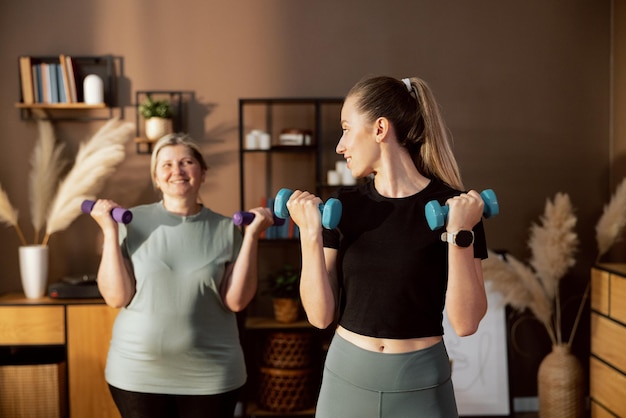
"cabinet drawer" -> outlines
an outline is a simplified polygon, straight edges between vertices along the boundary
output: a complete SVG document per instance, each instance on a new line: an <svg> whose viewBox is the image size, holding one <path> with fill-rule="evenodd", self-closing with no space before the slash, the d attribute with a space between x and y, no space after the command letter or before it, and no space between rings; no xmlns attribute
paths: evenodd
<svg viewBox="0 0 626 418"><path fill-rule="evenodd" d="M626 373L626 356L624 356L624 347L626 347L626 327L596 313L592 313L591 318L591 352L624 373Z"/></svg>
<svg viewBox="0 0 626 418"><path fill-rule="evenodd" d="M626 416L626 402L623 401L626 397L626 376L597 359L592 357L590 360L590 395L594 400L603 405L614 414L622 417Z"/></svg>
<svg viewBox="0 0 626 418"><path fill-rule="evenodd" d="M602 406L592 400L590 404L591 408L591 417L594 418L615 418L615 416Z"/></svg>
<svg viewBox="0 0 626 418"><path fill-rule="evenodd" d="M0 345L20 345L43 344L65 344L65 331L64 306L7 306L5 307L0 307Z"/></svg>
<svg viewBox="0 0 626 418"><path fill-rule="evenodd" d="M610 280L610 316L619 321L626 324L626 278L612 274Z"/></svg>
<svg viewBox="0 0 626 418"><path fill-rule="evenodd" d="M591 308L594 310L606 315L609 315L609 281L610 275L608 272L597 269L592 269L591 274Z"/></svg>

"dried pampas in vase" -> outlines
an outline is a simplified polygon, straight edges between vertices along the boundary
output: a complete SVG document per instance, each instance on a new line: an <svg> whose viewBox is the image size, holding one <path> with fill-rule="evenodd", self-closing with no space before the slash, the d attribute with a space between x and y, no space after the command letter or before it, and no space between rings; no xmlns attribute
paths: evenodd
<svg viewBox="0 0 626 418"><path fill-rule="evenodd" d="M553 344L563 344L559 290L560 281L576 261L575 256L579 243L575 228L577 220L568 194L557 193L553 201L548 199L540 223L531 226L528 244L531 251L530 266L525 265L508 254L505 261L493 253L483 264L485 280L491 282L493 290L501 292L504 297L503 302L508 304L521 313L528 308L544 326ZM574 328L571 337L576 332Z"/></svg>
<svg viewBox="0 0 626 418"><path fill-rule="evenodd" d="M492 289L499 291L503 294L505 303L509 304L518 311L530 310L544 326L552 342L552 351L541 362L537 375L539 404L539 416L544 417L582 418L584 411L584 396L581 389L582 373L580 362L570 351L571 342L576 330L578 321L577 317L568 342L564 342L562 332L560 292L560 282L567 272L576 263L575 256L579 243L575 228L577 220L568 194L558 193L551 202L548 198L540 223L531 226L528 244L532 254L529 267L509 255L505 261L496 256L488 258L484 264L484 278L492 283Z"/></svg>
<svg viewBox="0 0 626 418"><path fill-rule="evenodd" d="M569 269L575 264L575 256L579 242L574 229L576 220L568 195L560 193L555 196L554 201L547 201L541 224L532 225L528 244L532 254L529 267L509 255L504 259L492 253L484 263L484 278L492 284L492 289L501 293L504 301L517 311L522 312L528 309L544 326L552 342L553 349L541 362L538 372L539 417L584 417L583 371L579 360L571 352L571 347L589 290L588 282L569 336L566 340L562 334L560 282ZM617 188L596 226L596 237L598 249L597 261L620 239L626 224L626 178Z"/></svg>

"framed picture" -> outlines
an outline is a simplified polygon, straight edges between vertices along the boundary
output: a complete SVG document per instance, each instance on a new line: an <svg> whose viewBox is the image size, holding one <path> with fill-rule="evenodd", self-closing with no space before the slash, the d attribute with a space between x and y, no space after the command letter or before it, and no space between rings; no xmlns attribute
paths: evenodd
<svg viewBox="0 0 626 418"><path fill-rule="evenodd" d="M501 301L501 295L496 292L490 292L487 284L488 309L475 334L465 337L457 337L444 313L444 340L452 365L452 377L458 409L460 416L478 416L511 417L510 383L508 369L508 357L506 308Z"/></svg>

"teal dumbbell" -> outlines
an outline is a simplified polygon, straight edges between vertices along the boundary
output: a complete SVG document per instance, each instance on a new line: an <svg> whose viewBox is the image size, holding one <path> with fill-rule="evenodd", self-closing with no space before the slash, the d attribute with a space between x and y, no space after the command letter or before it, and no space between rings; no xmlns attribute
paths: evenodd
<svg viewBox="0 0 626 418"><path fill-rule="evenodd" d="M337 227L341 218L342 212L342 203L337 199L331 198L324 204L320 204L319 207L322 219L321 220L322 226L327 229L333 229ZM286 219L290 216L287 207L287 202L294 191L289 189L283 188L276 195L274 203L274 213L280 218Z"/></svg>
<svg viewBox="0 0 626 418"><path fill-rule="evenodd" d="M431 230L435 230L444 226L446 221L449 209L447 205L441 206L435 199L426 204L425 213L428 224ZM483 214L484 218L489 218L495 216L499 213L499 205L495 193L492 189L486 189L481 192L480 195L484 203Z"/></svg>

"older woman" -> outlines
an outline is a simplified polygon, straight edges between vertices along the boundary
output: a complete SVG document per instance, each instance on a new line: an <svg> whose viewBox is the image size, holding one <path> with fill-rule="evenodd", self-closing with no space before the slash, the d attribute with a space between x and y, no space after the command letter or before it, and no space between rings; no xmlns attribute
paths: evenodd
<svg viewBox="0 0 626 418"><path fill-rule="evenodd" d="M273 223L271 212L265 208L252 208L256 216L243 235L230 218L215 213L200 203L199 190L205 179L207 166L197 146L186 135L174 134L163 138L154 146L151 162L152 183L162 194L162 201L132 208L133 220L131 224L118 226L110 216L111 210L119 205L110 200L98 200L90 214L101 227L104 237L102 257L97 277L99 289L108 305L121 309L115 322L105 373L113 398L123 418L192 417L233 417L238 391L246 381L246 371L239 339L235 312L245 309L257 290L257 246L260 233Z"/></svg>

